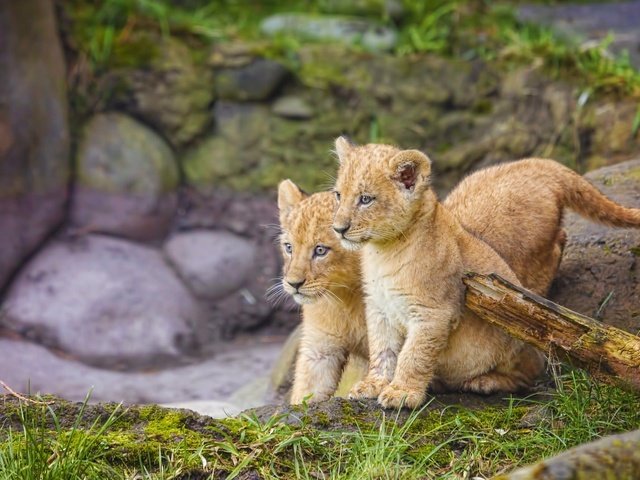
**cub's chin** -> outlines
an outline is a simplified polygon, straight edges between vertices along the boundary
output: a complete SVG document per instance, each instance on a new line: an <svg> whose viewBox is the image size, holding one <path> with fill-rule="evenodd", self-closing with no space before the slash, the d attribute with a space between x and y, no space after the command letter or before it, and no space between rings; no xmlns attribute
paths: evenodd
<svg viewBox="0 0 640 480"><path fill-rule="evenodd" d="M341 238L340 241L341 245L345 250L352 251L356 251L362 248L364 242L356 241L349 240L345 238Z"/></svg>
<svg viewBox="0 0 640 480"><path fill-rule="evenodd" d="M315 297L312 297L298 293L293 293L295 294L291 294L291 295L295 302L301 305L315 303L316 299Z"/></svg>

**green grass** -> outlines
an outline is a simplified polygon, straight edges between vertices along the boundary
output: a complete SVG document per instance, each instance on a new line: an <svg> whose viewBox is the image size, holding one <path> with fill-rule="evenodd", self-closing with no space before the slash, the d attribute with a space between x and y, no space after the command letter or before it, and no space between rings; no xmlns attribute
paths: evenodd
<svg viewBox="0 0 640 480"><path fill-rule="evenodd" d="M147 407L140 408L137 413L116 407L95 421L86 421L86 403L81 406L75 422L62 421L52 406L22 403L15 416L21 429L4 429L0 442L0 479L43 479L52 480L114 478L160 480L187 477L188 472L209 472L195 478L216 478L223 472L231 479L248 470L254 470L264 478L389 479L488 477L557 453L570 447L612 433L640 428L640 413L637 408L638 396L616 388L594 383L582 373L573 371L558 379L558 390L546 400L513 400L506 406L472 410L457 408L412 413L404 423L398 422L395 414L387 415L377 425L363 420L346 410L344 420L351 428L345 431L322 430L306 420L299 425L289 425L276 416L263 423L249 415L214 422L198 433L188 427L189 423L178 414ZM133 417L151 422L144 428L128 423Z"/></svg>
<svg viewBox="0 0 640 480"><path fill-rule="evenodd" d="M79 422L86 406L86 400L80 410L80 414L74 424L64 429L49 406L45 404L20 404L18 415L22 428L18 432L9 429L0 451L0 479L5 480L103 479L115 476L115 471L104 459L106 450L101 440L104 434L117 419L117 410L105 420L96 419L87 429L79 429ZM46 426L47 416L54 421L54 436Z"/></svg>

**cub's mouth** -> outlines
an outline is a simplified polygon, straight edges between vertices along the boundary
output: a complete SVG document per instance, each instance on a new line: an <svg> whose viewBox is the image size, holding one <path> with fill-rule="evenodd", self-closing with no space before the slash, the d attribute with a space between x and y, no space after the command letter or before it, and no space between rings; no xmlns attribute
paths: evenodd
<svg viewBox="0 0 640 480"><path fill-rule="evenodd" d="M286 293L292 297L295 302L301 305L314 303L318 297L317 295L310 295L303 292L299 290L296 290L292 288L283 281L283 288Z"/></svg>
<svg viewBox="0 0 640 480"><path fill-rule="evenodd" d="M317 298L306 295L299 292L298 293L294 293L292 296L295 302L301 305L314 303L315 302Z"/></svg>

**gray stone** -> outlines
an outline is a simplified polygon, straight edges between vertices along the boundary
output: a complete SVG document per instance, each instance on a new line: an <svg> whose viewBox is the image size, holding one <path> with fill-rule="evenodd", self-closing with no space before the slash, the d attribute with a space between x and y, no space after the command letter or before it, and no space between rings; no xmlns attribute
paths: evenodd
<svg viewBox="0 0 640 480"><path fill-rule="evenodd" d="M179 180L178 170L171 149L158 135L148 128L124 114L116 113L107 113L94 116L84 128L77 156L77 183L71 211L71 223L79 229L113 234L144 241L161 239L167 233L176 210L176 191Z"/></svg>
<svg viewBox="0 0 640 480"><path fill-rule="evenodd" d="M61 47L58 37L53 6L49 0L27 0L16 2L0 2L0 233L0 289L21 263L63 219L69 173L69 135L67 122L66 69Z"/></svg>
<svg viewBox="0 0 640 480"><path fill-rule="evenodd" d="M208 323L207 315L156 250L126 241L98 235L91 235L77 239L52 241L22 270L8 292L0 319L3 326L35 341L64 351L91 364L115 366L122 365L142 366L173 362L198 354L204 345L215 337L217 332Z"/></svg>
<svg viewBox="0 0 640 480"><path fill-rule="evenodd" d="M228 192L221 189L210 195L203 195L187 189L183 198L190 206L180 218L176 227L183 230L206 229L231 232L250 241L256 250L255 261L250 274L244 282L243 287L224 298L214 302L212 307L216 318L216 322L221 324L224 332L231 334L236 331L253 328L268 321L270 327L290 330L298 321L298 306L293 302L278 303L267 298L266 292L276 281L281 272L281 253L274 241L279 232L275 226L278 222L278 214L276 202L270 197Z"/></svg>
<svg viewBox="0 0 640 480"><path fill-rule="evenodd" d="M569 308L635 334L640 331L640 271L638 267L640 262L640 229L623 229L601 226L572 213L566 216L565 222L568 238L559 271L550 295L551 300ZM624 206L640 208L640 159L592 171L586 175L604 194Z"/></svg>
<svg viewBox="0 0 640 480"><path fill-rule="evenodd" d="M216 125L216 131L215 135L208 137L195 147L185 153L181 160L187 183L201 188L206 191L214 184L219 183L224 179L235 176L255 166L259 163L262 153L262 148L268 140L269 124L269 111L267 106L259 104L250 104L222 101L217 101L214 110L214 114Z"/></svg>
<svg viewBox="0 0 640 480"><path fill-rule="evenodd" d="M287 13L273 15L264 19L260 27L262 32L267 35L273 36L281 34L287 34L310 40L337 41L347 44L358 45L372 51L388 51L395 47L398 35L395 30L366 19L335 16L324 16L305 14Z"/></svg>
<svg viewBox="0 0 640 480"><path fill-rule="evenodd" d="M4 356L0 366L0 378L17 392L46 393L58 395L68 400L82 401L91 390L91 402L104 401L134 403L168 403L202 401L230 403L234 409L249 408L246 403L235 403L232 397L238 391L266 375L281 346L280 341L265 342L263 338L253 337L252 339L226 343L219 346L215 357L206 359L198 363L169 369L154 369L141 372L107 370L86 365L66 356L57 355L48 349L34 343L0 338L0 350ZM185 408L196 409L185 404Z"/></svg>
<svg viewBox="0 0 640 480"><path fill-rule="evenodd" d="M211 122L209 110L214 98L214 83L212 75L209 70L194 63L192 51L175 36L150 36L145 34L140 38L128 39L131 45L139 44L138 48L145 48L147 64L140 66L114 69L110 71L104 81L109 92L109 105L115 109L123 110L132 114L157 130L174 146L181 147L189 143L207 128Z"/></svg>
<svg viewBox="0 0 640 480"><path fill-rule="evenodd" d="M275 114L286 118L304 120L313 117L313 111L309 104L302 98L295 96L285 96L277 99L272 106L272 110Z"/></svg>
<svg viewBox="0 0 640 480"><path fill-rule="evenodd" d="M228 100L249 101L259 101L269 99L273 94L277 88L281 86L288 73L287 69L279 63L272 60L259 58L246 65L236 68L225 68L216 72L216 91L219 98Z"/></svg>
<svg viewBox="0 0 640 480"><path fill-rule="evenodd" d="M165 243L164 251L168 259L180 276L196 296L210 300L220 299L243 287L249 275L253 272L257 253L255 245L246 239L225 231L214 231L201 230L176 234Z"/></svg>

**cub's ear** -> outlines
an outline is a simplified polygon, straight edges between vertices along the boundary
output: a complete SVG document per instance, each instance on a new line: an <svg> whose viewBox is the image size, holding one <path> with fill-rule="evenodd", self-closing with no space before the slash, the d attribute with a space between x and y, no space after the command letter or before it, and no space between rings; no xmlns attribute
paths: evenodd
<svg viewBox="0 0 640 480"><path fill-rule="evenodd" d="M428 187L430 183L431 165L431 160L423 153L417 150L403 150L394 156L390 161L391 179L398 183L400 187L408 191L414 191L418 185Z"/></svg>
<svg viewBox="0 0 640 480"><path fill-rule="evenodd" d="M286 214L297 204L307 196L297 185L287 178L286 180L281 181L278 187L278 198L277 202L281 215Z"/></svg>
<svg viewBox="0 0 640 480"><path fill-rule="evenodd" d="M335 141L335 151L338 156L340 163L342 163L350 150L355 146L346 136L339 136Z"/></svg>

